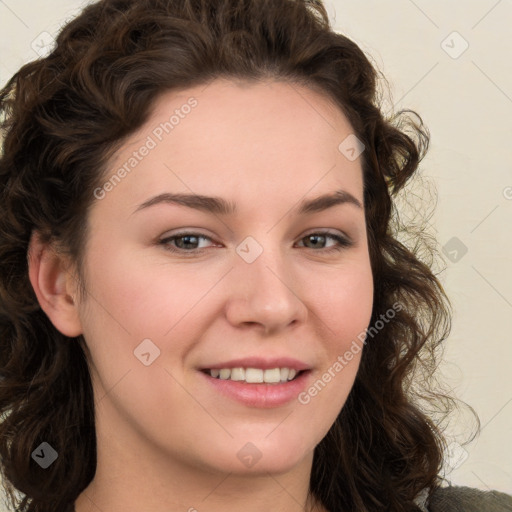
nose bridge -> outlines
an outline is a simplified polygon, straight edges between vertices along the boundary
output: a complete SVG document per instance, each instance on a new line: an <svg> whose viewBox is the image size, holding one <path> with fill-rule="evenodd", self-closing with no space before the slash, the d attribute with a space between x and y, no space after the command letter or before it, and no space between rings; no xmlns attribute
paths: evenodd
<svg viewBox="0 0 512 512"><path fill-rule="evenodd" d="M227 307L228 318L233 324L250 323L257 323L263 325L267 331L278 329L298 320L304 320L306 308L300 297L293 275L293 269L286 260L286 256L276 242L271 242L276 238L270 235L259 239L265 240L261 243L254 238L248 237L237 246L236 251L235 268L231 278L233 280Z"/></svg>

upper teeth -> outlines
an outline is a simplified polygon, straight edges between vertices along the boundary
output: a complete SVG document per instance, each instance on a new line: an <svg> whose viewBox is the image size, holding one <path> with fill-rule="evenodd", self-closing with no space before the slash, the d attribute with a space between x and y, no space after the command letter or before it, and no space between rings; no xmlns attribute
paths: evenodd
<svg viewBox="0 0 512 512"><path fill-rule="evenodd" d="M208 370L210 375L215 378L219 378L224 380L243 381L250 383L277 383L291 380L296 376L297 372L295 369L285 368L266 369L266 370L255 368L244 368L239 367L235 368L214 369Z"/></svg>

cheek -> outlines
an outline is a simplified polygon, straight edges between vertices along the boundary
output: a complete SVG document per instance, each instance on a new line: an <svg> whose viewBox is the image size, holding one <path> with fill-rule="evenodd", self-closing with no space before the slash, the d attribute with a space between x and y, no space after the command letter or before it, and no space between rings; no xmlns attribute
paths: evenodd
<svg viewBox="0 0 512 512"><path fill-rule="evenodd" d="M342 409L353 386L359 368L363 347L364 334L371 317L373 301L373 282L370 267L362 266L352 266L350 271L336 273L337 277L325 281L315 300L316 308L315 312L319 319L318 325L321 331L318 337L322 340L321 346L324 351L322 365L316 372L310 386L298 396L298 401L307 413L309 423L316 436L317 444L326 435Z"/></svg>
<svg viewBox="0 0 512 512"><path fill-rule="evenodd" d="M204 410L191 396L182 372L188 353L205 338L204 333L218 320L226 301L230 296L229 275L226 283L220 281L232 265L224 262L217 266L207 263L166 264L126 251L104 250L92 254L86 268L90 284L85 334L102 389L98 389L100 395L110 398L100 402L108 418L107 402L112 402L146 435L161 441L168 448L191 444L194 436L203 434ZM328 431L346 400L354 381L360 358L358 353L340 369L339 357L350 351L351 344L367 326L370 318L373 298L373 284L369 263L363 258L354 256L353 260L337 267L300 263L291 274L294 278L293 289L310 311L303 329L318 349L318 358L323 367L318 370L316 380L296 404L297 412L292 423L284 423L290 430L276 429L274 436L268 438L269 450L276 451L276 444L289 453L316 445ZM161 358L147 368L134 357L134 349L146 338L152 339L161 350ZM240 432L254 431L254 425L240 422ZM172 411L184 411L178 421ZM197 424L198 432L189 427ZM238 428L235 420L231 428Z"/></svg>
<svg viewBox="0 0 512 512"><path fill-rule="evenodd" d="M88 326L98 332L90 333L89 339L102 339L108 334L111 350L121 343L125 351L127 343L131 348L130 353L145 338L153 339L157 343L167 344L173 339L173 351L179 354L178 338L199 339L203 325L221 305L215 289L226 272L226 265L201 262L188 262L168 264L162 262L162 258L143 258L134 250L115 251L106 245L106 249L91 251L87 269L90 296L88 304L90 311ZM342 350L366 328L370 319L373 299L373 284L369 258L356 253L342 265L322 268L319 263L297 266L293 286L299 297L312 312L308 322L314 326L330 350Z"/></svg>
<svg viewBox="0 0 512 512"><path fill-rule="evenodd" d="M323 276L322 285L317 291L311 303L315 305L315 312L319 319L318 325L322 330L320 334L325 352L322 368L318 371L316 384L304 397L303 404L313 398L319 402L323 401L325 408L333 413L329 421L333 421L346 400L357 374L364 345L365 333L370 321L373 307L373 278L369 259L362 258L338 270L330 276ZM324 393L323 388L329 388Z"/></svg>
<svg viewBox="0 0 512 512"><path fill-rule="evenodd" d="M322 276L321 286L317 287L311 303L315 305L315 312L321 319L326 329L325 333L330 342L331 347L343 350L367 328L370 321L373 305L373 277L369 260L363 258L335 271Z"/></svg>
<svg viewBox="0 0 512 512"><path fill-rule="evenodd" d="M138 381L138 387L126 398L137 403L137 393L149 388L155 399L162 393L161 399L172 390L179 397L180 389L164 369L181 371L187 356L207 329L213 310L213 294L209 295L225 272L224 268L218 271L208 267L200 273L189 263L182 266L163 264L128 251L103 250L103 254L91 252L87 265L88 299L84 309L83 332L91 354L91 359L101 386L108 390L123 378L123 386L131 387L131 381ZM151 359L156 356L153 363L146 368L136 356L148 351L139 347L149 347ZM129 371L128 377L122 377Z"/></svg>
<svg viewBox="0 0 512 512"><path fill-rule="evenodd" d="M93 377L96 382L98 396L108 395L124 409L158 423L160 416L166 416L159 406L172 401L178 409L190 408L190 397L165 369L179 371L184 356L192 344L191 340L198 339L204 328L197 313L201 308L193 308L218 279L194 279L194 274L152 262L127 251L104 250L103 254L91 252L87 264L87 301L83 309L83 332L91 354ZM141 346L150 354L151 364L146 367L138 356L142 355Z"/></svg>
<svg viewBox="0 0 512 512"><path fill-rule="evenodd" d="M165 259L148 250L147 256L112 237L108 240L98 237L94 246L90 248L86 265L88 300L84 333L89 340L108 340L108 350L111 357L116 350L126 352L126 357L133 357L133 351L143 339L149 338L162 345L162 349L172 341L174 354L180 354L180 338L186 346L186 339L200 339L201 330L207 327L206 323L222 308L222 303L228 296L218 296L217 290L226 288L225 282L216 290L231 263L193 262L167 263ZM373 299L373 280L368 255L362 250L347 255L346 260L336 266L318 262L306 264L302 259L293 272L292 289L312 313L307 321L321 339L331 358L335 351L343 351L369 324Z"/></svg>
<svg viewBox="0 0 512 512"><path fill-rule="evenodd" d="M213 272L205 272L201 279L193 279L198 274L184 266L162 264L162 260L154 261L150 258L141 257L140 251L116 251L106 249L102 254L98 251L92 254L88 262L88 281L91 286L89 303L96 314L108 324L121 329L125 335L129 333L134 341L140 338L162 337L192 310L194 306L216 282L215 276L209 277Z"/></svg>

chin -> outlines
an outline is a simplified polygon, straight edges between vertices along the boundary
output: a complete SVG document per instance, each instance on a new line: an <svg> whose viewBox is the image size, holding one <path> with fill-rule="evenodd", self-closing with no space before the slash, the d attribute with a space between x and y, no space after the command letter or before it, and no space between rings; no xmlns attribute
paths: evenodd
<svg viewBox="0 0 512 512"><path fill-rule="evenodd" d="M210 461L217 471L243 475L263 476L269 473L276 474L285 474L301 463L310 455L312 459L313 447L305 448L298 440L294 444L289 435L285 441L280 435L271 440L272 434L266 438L258 438L239 440L240 438L233 439L221 454L217 452L215 459Z"/></svg>

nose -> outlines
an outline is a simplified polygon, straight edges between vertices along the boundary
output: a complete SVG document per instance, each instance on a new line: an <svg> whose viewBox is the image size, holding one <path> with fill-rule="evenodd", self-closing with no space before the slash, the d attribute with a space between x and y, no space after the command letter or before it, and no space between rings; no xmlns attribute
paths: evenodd
<svg viewBox="0 0 512 512"><path fill-rule="evenodd" d="M301 297L301 289L297 277L293 275L293 269L287 265L279 251L271 252L265 249L256 260L250 263L236 255L235 268L229 273L230 279L227 284L228 296L226 303L226 317L231 324L236 327L258 326L265 335L282 330L291 325L296 326L306 321L308 309Z"/></svg>

